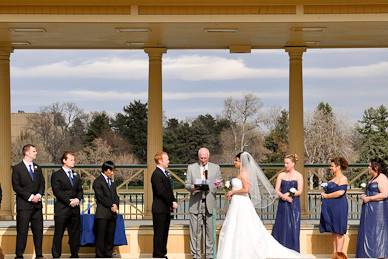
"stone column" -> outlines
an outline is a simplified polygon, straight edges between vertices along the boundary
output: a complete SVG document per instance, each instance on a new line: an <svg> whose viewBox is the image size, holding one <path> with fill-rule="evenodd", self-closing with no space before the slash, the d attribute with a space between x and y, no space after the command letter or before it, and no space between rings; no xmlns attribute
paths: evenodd
<svg viewBox="0 0 388 259"><path fill-rule="evenodd" d="M152 173L155 168L154 156L156 152L163 150L163 124L162 119L163 115L162 102L162 55L167 52L165 48L145 48L144 51L149 55L149 76L148 99L148 114L147 137L147 169L144 176L144 210L146 218L151 218L152 214L152 192L151 179Z"/></svg>
<svg viewBox="0 0 388 259"><path fill-rule="evenodd" d="M304 178L304 190L301 199L301 205L302 215L306 216L308 212L307 210L308 174L304 167L304 128L303 117L304 113L303 106L303 91L302 58L303 54L307 49L303 47L290 47L285 49L289 56L289 131L288 135L289 145L289 154L298 154L299 160L296 166L296 170L303 174Z"/></svg>
<svg viewBox="0 0 388 259"><path fill-rule="evenodd" d="M10 87L10 57L11 49L4 48L0 48L0 180L2 191L2 200L0 214L1 218L6 219L11 219L13 208L13 204L11 176L11 120Z"/></svg>

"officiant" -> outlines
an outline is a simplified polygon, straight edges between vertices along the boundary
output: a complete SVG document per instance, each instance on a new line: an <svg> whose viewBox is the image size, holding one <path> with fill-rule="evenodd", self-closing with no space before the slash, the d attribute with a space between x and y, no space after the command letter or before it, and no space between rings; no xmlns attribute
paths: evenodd
<svg viewBox="0 0 388 259"><path fill-rule="evenodd" d="M216 204L216 195L217 189L214 184L215 180L221 179L221 174L219 165L209 162L210 151L205 147L201 147L198 152L198 162L189 165L187 169L185 187L190 193L189 207L190 219L190 245L191 253L194 259L201 258L201 239L204 235L204 229L206 229L206 258L213 258L214 246L212 216L213 210ZM202 184L208 184L209 190L199 189ZM205 228L203 228L203 224L206 220Z"/></svg>

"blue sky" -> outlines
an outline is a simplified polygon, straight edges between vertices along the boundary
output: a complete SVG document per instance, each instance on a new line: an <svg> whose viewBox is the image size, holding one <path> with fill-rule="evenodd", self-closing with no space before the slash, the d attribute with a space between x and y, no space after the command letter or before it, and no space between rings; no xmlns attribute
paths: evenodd
<svg viewBox="0 0 388 259"><path fill-rule="evenodd" d="M121 111L123 107L136 98L146 102L147 97L148 61L147 55L143 51L123 50L16 50L11 57L11 93L12 111L36 112L40 107L56 102L73 102L86 111L106 111L113 114ZM229 96L239 98L248 93L255 93L263 103L263 109L288 108L288 54L282 50L257 50L249 54L231 54L225 50L212 51L184 50L170 50L163 56L163 94L165 115L169 118L173 117L181 119L192 118L200 114L218 114L222 111L224 100ZM304 99L305 111L312 111L320 101L328 102L334 107L334 111L342 117L354 122L361 118L363 110L383 104L388 106L388 49L330 49L328 50L309 50L303 55L304 79Z"/></svg>

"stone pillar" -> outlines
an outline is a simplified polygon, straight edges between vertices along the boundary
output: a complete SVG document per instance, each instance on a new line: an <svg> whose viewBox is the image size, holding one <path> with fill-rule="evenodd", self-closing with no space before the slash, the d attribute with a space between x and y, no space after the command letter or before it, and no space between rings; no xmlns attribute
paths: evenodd
<svg viewBox="0 0 388 259"><path fill-rule="evenodd" d="M304 178L304 190L301 199L301 208L303 216L307 216L308 212L307 210L308 188L308 173L304 167L304 128L303 117L304 113L303 106L303 92L302 57L307 48L302 47L290 47L285 49L289 55L289 130L288 134L289 146L289 154L298 154L299 160L296 166L296 170L303 174Z"/></svg>
<svg viewBox="0 0 388 259"><path fill-rule="evenodd" d="M0 214L1 218L6 219L11 219L13 208L13 199L12 195L13 193L11 179L11 120L10 87L10 55L12 49L0 48L0 180L2 191L2 200Z"/></svg>
<svg viewBox="0 0 388 259"><path fill-rule="evenodd" d="M163 124L162 120L163 116L162 103L162 55L167 52L165 48L145 48L144 51L149 55L149 76L148 99L148 113L147 136L147 169L144 176L144 210L146 218L151 218L152 214L152 192L151 179L152 173L155 168L154 156L156 152L163 150Z"/></svg>

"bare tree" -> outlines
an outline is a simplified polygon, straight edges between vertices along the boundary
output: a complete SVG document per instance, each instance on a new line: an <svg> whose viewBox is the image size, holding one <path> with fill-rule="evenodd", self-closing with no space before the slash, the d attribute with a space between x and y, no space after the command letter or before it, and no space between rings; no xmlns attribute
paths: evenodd
<svg viewBox="0 0 388 259"><path fill-rule="evenodd" d="M258 97L252 94L247 94L241 99L234 99L231 97L227 98L224 103L223 117L228 120L229 120L231 124L230 129L233 141L234 147L234 152L243 151L245 148L250 146L257 135L257 120L258 112L262 105L262 104Z"/></svg>
<svg viewBox="0 0 388 259"><path fill-rule="evenodd" d="M44 148L51 158L51 162L58 162L64 150L70 149L74 148L74 144L73 137L78 137L79 133L75 133L70 130L76 120L82 121L86 121L87 117L80 108L73 103L54 103L54 104L41 108L40 112L30 118L31 130L38 138Z"/></svg>
<svg viewBox="0 0 388 259"><path fill-rule="evenodd" d="M329 104L320 103L312 114L306 116L305 123L305 144L306 163L327 163L331 157L342 156L350 160L354 158L355 153L353 149L353 131L352 127L348 127L349 123L344 121L334 114ZM320 178L324 177L324 176L327 171L326 168L316 171ZM313 174L310 178L310 188L313 188L314 183Z"/></svg>

